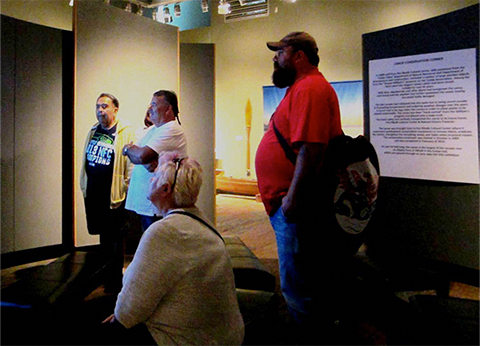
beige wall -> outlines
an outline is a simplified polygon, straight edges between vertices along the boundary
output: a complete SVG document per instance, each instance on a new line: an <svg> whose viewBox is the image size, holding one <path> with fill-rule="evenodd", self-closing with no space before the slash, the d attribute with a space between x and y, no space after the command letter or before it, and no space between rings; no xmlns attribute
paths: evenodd
<svg viewBox="0 0 480 346"><path fill-rule="evenodd" d="M358 80L362 78L362 34L406 24L443 14L478 3L478 0L329 0L299 0L295 3L277 0L270 0L270 17L235 22L226 24L222 16L217 14L213 6L211 27L180 32L181 43L214 43L216 59L215 63L216 89L215 101L216 105L216 158L221 159L225 174L240 178L246 176L246 151L245 105L250 97L253 110L251 137L251 164L254 178L254 158L257 146L263 134L263 103L262 86L271 84L272 60L273 55L265 46L266 41L279 39L290 31L303 30L307 31L315 37L320 49L320 69L330 81ZM71 30L71 8L68 4L69 0L1 0L1 13L20 19L67 30Z"/></svg>
<svg viewBox="0 0 480 346"><path fill-rule="evenodd" d="M62 238L62 58L62 31L7 18L2 21L1 93L2 91L1 110L1 249L2 254L34 248L62 244Z"/></svg>
<svg viewBox="0 0 480 346"><path fill-rule="evenodd" d="M69 6L69 0L0 0L0 13L17 19L33 23L70 31L72 30L72 22L73 7Z"/></svg>
<svg viewBox="0 0 480 346"><path fill-rule="evenodd" d="M216 157L222 160L225 174L240 178L246 177L246 148L245 105L250 97L253 110L251 137L251 159L253 171L255 151L263 134L263 101L262 86L271 84L272 61L273 53L266 48L265 41L278 40L290 31L306 31L316 38L320 51L320 69L329 81L362 80L362 34L406 24L443 14L478 3L478 1L442 0L419 1L409 0L388 1L362 0L353 1L333 0L324 1L316 0L298 0L295 4L287 1L270 0L270 17L228 23L224 23L223 16L213 13L211 27L180 32L180 42L196 43L215 43L216 49Z"/></svg>
<svg viewBox="0 0 480 346"><path fill-rule="evenodd" d="M98 96L103 92L111 93L119 99L120 105L118 113L119 118L132 124L134 128L142 128L145 113L154 92L160 89L174 90L179 95L179 48L177 27L157 23L144 17L136 16L112 6L91 1L78 1L78 6L75 33L75 103L74 107L75 163L74 175L75 205L76 245L81 246L95 244L98 236L89 235L87 231L83 197L79 182L86 136L91 127L97 122L95 115L95 103ZM112 33L106 40L104 32ZM106 17L110 20L101 20Z"/></svg>

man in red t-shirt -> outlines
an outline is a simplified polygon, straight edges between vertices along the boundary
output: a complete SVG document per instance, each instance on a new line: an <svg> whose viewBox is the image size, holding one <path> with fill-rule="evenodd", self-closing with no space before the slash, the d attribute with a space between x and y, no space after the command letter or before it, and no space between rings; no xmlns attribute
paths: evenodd
<svg viewBox="0 0 480 346"><path fill-rule="evenodd" d="M315 323L319 307L315 297L318 291L318 278L321 274L312 259L316 250L312 243L317 238L309 236L322 232L320 220L316 219L310 208L315 198L313 182L316 170L321 166L327 144L333 138L342 134L339 106L337 96L333 88L318 70L319 57L316 43L312 36L304 32L292 32L277 42L267 42L268 48L276 53L273 59L274 64L273 83L280 88L289 87L271 119L268 129L258 147L255 163L259 189L266 210L276 235L279 259L282 291L290 312L299 323ZM295 165L288 159L275 131L274 126L296 155Z"/></svg>

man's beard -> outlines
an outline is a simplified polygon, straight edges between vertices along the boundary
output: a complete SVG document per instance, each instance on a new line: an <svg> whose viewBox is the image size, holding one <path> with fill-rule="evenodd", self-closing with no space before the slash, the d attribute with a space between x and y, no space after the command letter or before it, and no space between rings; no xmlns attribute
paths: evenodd
<svg viewBox="0 0 480 346"><path fill-rule="evenodd" d="M272 75L272 80L274 85L279 88L284 88L290 86L294 83L296 76L296 70L290 66L279 67L277 63L275 63L274 66L275 67L274 71Z"/></svg>

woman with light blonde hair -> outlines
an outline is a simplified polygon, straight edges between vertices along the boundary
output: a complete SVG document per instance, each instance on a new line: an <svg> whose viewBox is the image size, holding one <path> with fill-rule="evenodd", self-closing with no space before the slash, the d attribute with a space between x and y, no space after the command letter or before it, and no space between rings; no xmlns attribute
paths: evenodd
<svg viewBox="0 0 480 346"><path fill-rule="evenodd" d="M107 318L105 322L119 321L126 329L144 323L157 344L222 345L241 345L244 337L244 326L237 300L231 263L222 238L205 216L195 205L202 182L202 170L197 161L189 157L179 157L178 153L169 152L159 155L158 166L150 186L149 198L159 211L163 218L150 226L143 235L132 262L124 274L123 287L117 299L114 315Z"/></svg>
<svg viewBox="0 0 480 346"><path fill-rule="evenodd" d="M163 168L156 170L154 178L150 187L149 198L162 214L161 208L170 208L169 203L163 203L159 207L158 200L159 194L166 191L164 190L169 188L168 192L173 194L170 196L173 198L172 202L174 207L183 208L193 207L196 202L202 183L202 170L198 162L191 158L187 157L179 157L178 153L174 152L164 152L158 157L163 163ZM153 199L157 198L157 204Z"/></svg>

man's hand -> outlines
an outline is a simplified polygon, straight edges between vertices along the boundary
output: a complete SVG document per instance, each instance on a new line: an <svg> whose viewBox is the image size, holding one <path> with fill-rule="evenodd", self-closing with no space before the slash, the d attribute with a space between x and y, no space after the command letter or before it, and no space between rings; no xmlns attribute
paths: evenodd
<svg viewBox="0 0 480 346"><path fill-rule="evenodd" d="M148 146L138 147L140 146L134 145L132 141L131 143L127 144L123 147L122 154L128 157L133 164L141 164L143 165L151 163L154 160L158 160L158 154L152 149Z"/></svg>
<svg viewBox="0 0 480 346"><path fill-rule="evenodd" d="M133 145L133 142L131 142L125 145L124 146L122 150L122 154L123 156L127 156L127 152L129 148Z"/></svg>
<svg viewBox="0 0 480 346"><path fill-rule="evenodd" d="M287 193L287 195L283 197L282 202L281 208L284 215L288 223L289 222L296 222L299 215L299 213L297 209L297 204L294 198L290 197Z"/></svg>

